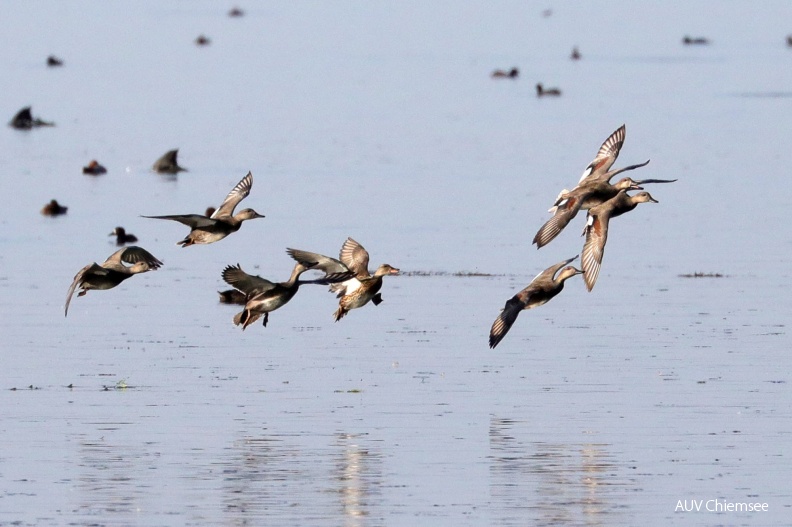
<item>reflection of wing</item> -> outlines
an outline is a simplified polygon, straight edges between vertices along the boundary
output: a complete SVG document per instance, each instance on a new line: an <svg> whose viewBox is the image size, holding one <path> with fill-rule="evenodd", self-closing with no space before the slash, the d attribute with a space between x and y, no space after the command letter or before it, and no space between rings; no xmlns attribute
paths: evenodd
<svg viewBox="0 0 792 527"><path fill-rule="evenodd" d="M351 238L347 238L340 252L340 260L359 277L366 277L370 276L368 269L369 259L369 255L363 246Z"/></svg>
<svg viewBox="0 0 792 527"><path fill-rule="evenodd" d="M191 214L187 215L176 215L154 216L141 216L147 218L172 220L177 221L194 229L212 226L216 224L216 220L197 214Z"/></svg>
<svg viewBox="0 0 792 527"><path fill-rule="evenodd" d="M608 226L608 221L602 221L600 217L589 214L585 231L586 235L586 240L583 249L581 262L584 273L584 279L588 291L592 290L598 278L603 257L605 244L607 240Z"/></svg>
<svg viewBox="0 0 792 527"><path fill-rule="evenodd" d="M244 198L248 196L252 187L253 176L251 172L248 173L229 193L218 209L213 213L212 218L227 216L232 216L235 208Z"/></svg>
<svg viewBox="0 0 792 527"><path fill-rule="evenodd" d="M490 348L495 348L508 332L517 318L520 312L525 307L525 303L519 299L516 295L507 301L504 308L492 325L489 338L489 342Z"/></svg>
<svg viewBox="0 0 792 527"><path fill-rule="evenodd" d="M230 285L248 295L267 291L273 288L275 284L257 275L251 275L243 271L238 263L237 266L230 265L225 268L222 273L223 280Z"/></svg>
<svg viewBox="0 0 792 527"><path fill-rule="evenodd" d="M606 173L616 160L623 145L626 134L626 127L623 125L611 134L601 146L594 160L588 165L580 179L579 184L588 178L594 179Z"/></svg>
<svg viewBox="0 0 792 527"><path fill-rule="evenodd" d="M104 269L95 263L87 265L76 274L72 283L68 290L65 305L65 315L67 317L69 305L76 288L82 283L85 276L88 272L108 272Z"/></svg>

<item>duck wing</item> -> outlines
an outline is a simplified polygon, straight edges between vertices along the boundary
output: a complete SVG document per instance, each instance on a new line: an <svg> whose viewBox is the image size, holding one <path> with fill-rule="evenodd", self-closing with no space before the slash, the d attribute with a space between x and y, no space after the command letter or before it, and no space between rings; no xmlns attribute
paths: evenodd
<svg viewBox="0 0 792 527"><path fill-rule="evenodd" d="M651 184L656 183L668 183L675 182L678 180L676 179L671 180L655 179L643 179L645 180L635 181L635 184L639 186L644 184L651 183Z"/></svg>
<svg viewBox="0 0 792 527"><path fill-rule="evenodd" d="M332 283L341 282L350 278L355 275L347 266L340 261L333 258L316 253L289 248L285 251L295 260L303 265L309 270L320 270L325 273L323 277L317 280L311 280L310 283L316 283L326 285Z"/></svg>
<svg viewBox="0 0 792 527"><path fill-rule="evenodd" d="M489 336L489 344L490 348L495 348L508 332L517 318L520 312L525 308L525 304L519 297L519 295L516 295L507 301L503 309L492 325Z"/></svg>
<svg viewBox="0 0 792 527"><path fill-rule="evenodd" d="M607 172L614 163L618 157L620 150L623 145L626 135L626 126L623 124L607 138L600 148L594 160L587 166L582 175L579 182L580 183L589 178L596 179Z"/></svg>
<svg viewBox="0 0 792 527"><path fill-rule="evenodd" d="M277 285L257 275L251 275L243 271L238 263L236 266L230 265L225 268L222 272L222 277L224 281L233 287L249 296L249 295L268 291Z"/></svg>
<svg viewBox="0 0 792 527"><path fill-rule="evenodd" d="M546 245L556 237L569 223L577 214L581 208L582 200L578 197L572 196L565 200L562 204L556 206L555 214L539 229L534 238L532 243L537 244L537 249Z"/></svg>
<svg viewBox="0 0 792 527"><path fill-rule="evenodd" d="M102 273L106 274L108 271L94 262L83 267L75 276L73 281L68 290L65 305L65 316L68 316L68 309L73 295L77 287L83 283L86 274L91 273Z"/></svg>
<svg viewBox="0 0 792 527"><path fill-rule="evenodd" d="M368 269L369 259L369 255L364 247L350 237L349 236L342 247L340 253L340 260L352 271L359 277L365 278L370 276Z"/></svg>
<svg viewBox="0 0 792 527"><path fill-rule="evenodd" d="M588 291L592 290L597 280L599 274L608 233L608 218L589 213L587 220L587 225L584 232L586 237L582 253L581 263L584 273L584 281Z"/></svg>
<svg viewBox="0 0 792 527"><path fill-rule="evenodd" d="M122 261L130 264L134 264L140 262L144 262L153 270L160 268L163 264L163 263L146 250L138 246L129 246L118 251L109 257L106 263L113 261Z"/></svg>
<svg viewBox="0 0 792 527"><path fill-rule="evenodd" d="M247 172L249 173L231 190L222 203L212 215L212 218L227 217L232 216L235 208L243 199L249 195L252 187L253 177L251 172Z"/></svg>
<svg viewBox="0 0 792 527"><path fill-rule="evenodd" d="M198 214L190 214L188 215L175 215L153 216L141 216L145 218L170 220L177 221L192 228L192 229L209 227L217 224L217 220Z"/></svg>

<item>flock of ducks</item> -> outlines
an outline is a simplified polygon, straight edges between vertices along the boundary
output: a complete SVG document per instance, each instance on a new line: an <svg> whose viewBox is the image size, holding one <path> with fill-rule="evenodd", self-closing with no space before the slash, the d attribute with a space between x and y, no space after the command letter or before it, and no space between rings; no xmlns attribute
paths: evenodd
<svg viewBox="0 0 792 527"><path fill-rule="evenodd" d="M588 210L586 225L584 229L585 241L582 252L581 270L570 265L578 256L564 260L549 267L534 278L529 285L509 299L491 327L489 338L489 348L495 348L509 331L521 311L534 308L545 304L562 291L566 280L577 275L582 275L587 289L591 291L596 283L602 263L610 219L626 213L636 208L639 203L658 203L648 192L644 192L641 185L651 183L669 183L677 180L647 179L636 181L626 176L612 185L611 180L618 174L645 166L650 161L614 170L610 170L617 158L626 136L626 128L623 124L605 140L594 159L586 168L576 187L571 190L563 189L550 210L553 215L539 230L532 241L539 249L552 241L577 214L581 210ZM636 190L643 191L632 195L627 192Z"/></svg>
<svg viewBox="0 0 792 527"><path fill-rule="evenodd" d="M295 295L302 284L316 284L330 286L330 291L337 294L339 305L333 316L336 322L352 309L361 308L369 302L377 305L383 301L380 292L383 276L398 274L400 270L384 263L372 274L368 271L369 255L363 246L349 237L341 248L339 260L316 253L288 248L287 252L296 262L290 277L284 282L273 282L259 276L246 273L239 264L227 266L221 273L223 280L235 289L220 293L221 302L242 304L245 308L233 318L234 325L241 325L243 330L263 316L263 326L268 325L269 313L288 303ZM194 245L215 243L238 231L244 221L264 217L252 209L246 208L235 214L236 206L251 193L253 177L250 171L228 194L221 205L209 215L193 214L142 217L177 221L190 227L190 233L177 244L183 247ZM134 275L158 269L164 264L148 251L138 246L128 246L115 251L105 262L88 264L78 272L68 290L64 310L66 317L73 294L79 289L77 296L83 296L90 290L103 290L112 289ZM118 226L110 235L116 236L117 245L137 242L136 237ZM302 280L301 276L308 270L322 271L324 275L317 279Z"/></svg>

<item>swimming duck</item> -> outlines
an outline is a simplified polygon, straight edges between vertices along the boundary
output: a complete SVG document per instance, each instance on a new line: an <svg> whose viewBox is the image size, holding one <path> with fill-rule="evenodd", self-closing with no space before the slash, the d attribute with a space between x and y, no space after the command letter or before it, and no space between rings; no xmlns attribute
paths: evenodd
<svg viewBox="0 0 792 527"><path fill-rule="evenodd" d="M107 173L107 169L103 166L96 160L92 160L87 166L83 167L82 172L87 175L101 175Z"/></svg>
<svg viewBox="0 0 792 527"><path fill-rule="evenodd" d="M41 120L41 119L32 117L31 107L25 107L18 112L9 123L10 126L16 129L23 130L29 130L35 127L46 126L54 126L54 123Z"/></svg>
<svg viewBox="0 0 792 527"><path fill-rule="evenodd" d="M48 57L46 62L48 67L58 67L63 65L63 61L53 55L48 56Z"/></svg>
<svg viewBox="0 0 792 527"><path fill-rule="evenodd" d="M544 88L541 83L537 83L536 87L537 97L552 96L556 97L561 96L561 90L557 88Z"/></svg>
<svg viewBox="0 0 792 527"><path fill-rule="evenodd" d="M683 39L683 45L707 45L710 43L708 39L703 37L695 37L685 36Z"/></svg>
<svg viewBox="0 0 792 527"><path fill-rule="evenodd" d="M569 278L584 272L568 264L577 258L576 256L551 266L534 278L529 285L506 302L505 306L491 327L489 338L489 348L495 348L505 336L512 326L521 311L531 309L543 305L549 301L563 290L565 281Z"/></svg>
<svg viewBox="0 0 792 527"><path fill-rule="evenodd" d="M94 263L87 265L76 274L67 294L65 306L65 315L67 315L70 302L76 287L82 288L77 296L83 296L91 289L101 290L112 289L125 280L136 274L158 269L164 264L147 251L137 246L131 246L120 249L114 253L101 265ZM133 265L125 267L124 262Z"/></svg>
<svg viewBox="0 0 792 527"><path fill-rule="evenodd" d="M570 59L573 60L579 60L581 59L581 55L577 47L575 46L572 51L570 55Z"/></svg>
<svg viewBox="0 0 792 527"><path fill-rule="evenodd" d="M253 180L252 173L249 172L229 193L219 208L209 217L198 214L182 215L150 216L142 216L146 218L174 220L191 227L189 235L176 244L185 247L195 244L209 244L220 240L232 233L238 231L243 221L258 218L266 217L249 208L244 209L235 215L233 213L235 208L250 192Z"/></svg>
<svg viewBox="0 0 792 527"><path fill-rule="evenodd" d="M244 16L244 11L238 7L234 7L228 12L228 16L231 17L240 17Z"/></svg>
<svg viewBox="0 0 792 527"><path fill-rule="evenodd" d="M492 78L509 78L514 79L519 76L519 70L515 67L507 71L498 69L492 72L491 75Z"/></svg>
<svg viewBox="0 0 792 527"><path fill-rule="evenodd" d="M211 41L209 38L202 34L197 37L195 41L195 44L199 46L203 46L207 45L211 43Z"/></svg>
<svg viewBox="0 0 792 527"><path fill-rule="evenodd" d="M298 261L292 271L288 280L280 283L274 283L259 276L251 275L243 271L239 263L235 266L229 265L222 271L222 277L224 281L245 295L245 308L233 318L234 325L242 325L243 330L264 315L263 326L267 326L269 313L281 307L290 301L297 292L300 286L306 284L318 284L325 285L338 278L333 274L337 272L335 265L328 265L324 262L317 262L307 265ZM315 280L300 280L300 276L306 271L314 269L324 271L325 277ZM290 255L294 250L288 249Z"/></svg>
<svg viewBox="0 0 792 527"><path fill-rule="evenodd" d="M128 243L133 243L138 241L138 239L135 235L126 233L125 229L121 226L117 226L108 236L116 236L116 243L119 247Z"/></svg>
<svg viewBox="0 0 792 527"><path fill-rule="evenodd" d="M622 190L613 198L588 210L587 222L584 232L586 238L583 249L581 262L584 273L584 281L588 290L592 290L597 280L603 257L608 234L609 220L633 210L640 203L659 203L647 192L641 192L632 196L627 194L626 190Z"/></svg>
<svg viewBox="0 0 792 527"><path fill-rule="evenodd" d="M62 215L67 213L68 207L63 206L58 203L56 199L52 199L49 203L44 206L41 211L41 214L48 216L55 216Z"/></svg>
<svg viewBox="0 0 792 527"><path fill-rule="evenodd" d="M176 174L182 171L186 171L186 169L178 165L177 159L178 153L178 148L167 152L156 161L152 167L155 172L166 174Z"/></svg>
<svg viewBox="0 0 792 527"><path fill-rule="evenodd" d="M400 270L387 264L381 264L372 275L368 271L369 255L363 246L351 238L347 238L340 251L340 260L355 276L347 280L330 286L330 291L336 293L339 299L339 308L333 313L334 320L338 321L346 315L350 310L362 307L370 301L375 305L379 305L383 301L379 291L382 286L382 277L388 275L398 275Z"/></svg>

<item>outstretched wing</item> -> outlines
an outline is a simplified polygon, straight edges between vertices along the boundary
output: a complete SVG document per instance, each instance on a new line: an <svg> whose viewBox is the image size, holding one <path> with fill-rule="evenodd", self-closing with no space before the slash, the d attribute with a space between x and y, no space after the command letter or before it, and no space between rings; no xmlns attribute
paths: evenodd
<svg viewBox="0 0 792 527"><path fill-rule="evenodd" d="M145 218L162 219L177 221L190 227L193 229L207 227L215 225L217 223L214 219L198 214L191 214L187 215L175 215L153 216L141 216Z"/></svg>
<svg viewBox="0 0 792 527"><path fill-rule="evenodd" d="M90 272L106 272L108 271L95 263L87 265L76 274L73 281L68 290L65 305L65 316L68 316L68 309L73 295L77 287L82 284L86 274Z"/></svg>
<svg viewBox="0 0 792 527"><path fill-rule="evenodd" d="M538 231L533 239L533 243L537 245L538 249L552 241L569 223L575 217L579 211L582 203L580 199L576 197L570 197L564 201L563 205L557 205L554 216L549 219Z"/></svg>
<svg viewBox="0 0 792 527"><path fill-rule="evenodd" d="M236 266L228 265L222 272L222 277L225 282L247 295L268 291L273 288L275 284L257 275L251 275L243 271L238 263Z"/></svg>
<svg viewBox="0 0 792 527"><path fill-rule="evenodd" d="M490 348L495 348L508 332L517 318L519 314L525 307L525 303L519 299L516 295L507 301L504 308L494 322L491 328L489 338L489 344Z"/></svg>
<svg viewBox="0 0 792 527"><path fill-rule="evenodd" d="M109 257L107 261L108 262L115 258L117 258L124 262L131 264L134 264L142 261L146 263L150 269L154 270L159 268L164 264L146 250L138 246L129 246L118 251Z"/></svg>
<svg viewBox="0 0 792 527"><path fill-rule="evenodd" d="M346 240L341 249L340 254L340 259L350 270L354 272L356 276L364 278L370 276L368 269L369 259L369 255L364 247L350 237Z"/></svg>
<svg viewBox="0 0 792 527"><path fill-rule="evenodd" d="M623 145L626 134L626 127L624 124L610 135L601 146L595 158L585 169L580 179L579 184L588 178L595 179L607 172L616 160Z"/></svg>
<svg viewBox="0 0 792 527"><path fill-rule="evenodd" d="M324 276L317 280L312 280L311 282L325 285L346 280L355 275L348 267L338 260L333 258L316 253L288 248L286 252L295 260L303 265L309 270L320 270L324 272Z"/></svg>
<svg viewBox="0 0 792 527"><path fill-rule="evenodd" d="M587 218L587 225L585 230L586 240L583 249L581 263L584 274L584 279L588 292L592 290L597 280L599 274L604 252L608 231L608 220L596 215L589 214Z"/></svg>
<svg viewBox="0 0 792 527"><path fill-rule="evenodd" d="M216 218L226 216L232 216L235 208L244 198L248 196L252 187L253 178L251 172L247 172L249 173L231 190L217 210L212 214L212 218Z"/></svg>

